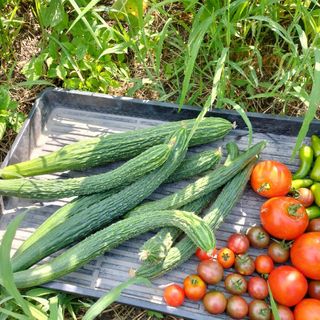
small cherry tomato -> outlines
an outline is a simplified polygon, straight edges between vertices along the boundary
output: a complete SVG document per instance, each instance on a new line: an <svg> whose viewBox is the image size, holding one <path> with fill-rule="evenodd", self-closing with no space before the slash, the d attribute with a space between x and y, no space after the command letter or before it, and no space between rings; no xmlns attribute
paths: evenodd
<svg viewBox="0 0 320 320"><path fill-rule="evenodd" d="M302 273L294 267L290 266L280 266L280 267L273 269L268 278L269 285L274 298L277 302L286 306L290 307L295 305L301 301L307 292L308 288L308 284L306 279Z"/></svg>
<svg viewBox="0 0 320 320"><path fill-rule="evenodd" d="M197 275L188 275L184 280L184 288L185 294L190 300L197 301L202 299L206 293L206 285L204 281Z"/></svg>
<svg viewBox="0 0 320 320"><path fill-rule="evenodd" d="M310 220L307 230L307 232L320 232L320 218L318 218Z"/></svg>
<svg viewBox="0 0 320 320"><path fill-rule="evenodd" d="M163 297L166 303L170 306L177 307L183 304L185 296L184 290L180 286L176 284L173 284L168 286L164 289L163 296Z"/></svg>
<svg viewBox="0 0 320 320"><path fill-rule="evenodd" d="M266 248L269 244L270 240L270 236L268 234L262 227L258 226L253 226L255 227L251 227L247 232L247 236L250 242L250 245L255 248Z"/></svg>
<svg viewBox="0 0 320 320"><path fill-rule="evenodd" d="M306 208L312 205L314 201L314 196L311 190L307 188L299 188L293 192L293 197L297 200Z"/></svg>
<svg viewBox="0 0 320 320"><path fill-rule="evenodd" d="M270 320L271 314L270 309L266 302L262 300L254 300L250 302L249 307L249 316L250 320Z"/></svg>
<svg viewBox="0 0 320 320"><path fill-rule="evenodd" d="M295 306L294 313L295 320L319 320L320 318L320 301L316 299L305 299Z"/></svg>
<svg viewBox="0 0 320 320"><path fill-rule="evenodd" d="M210 313L213 314L220 314L224 312L226 308L227 304L227 300L223 293L216 291L211 291L207 293L206 294L203 299L204 308Z"/></svg>
<svg viewBox="0 0 320 320"><path fill-rule="evenodd" d="M302 234L306 229L308 225L309 219L305 209L300 202L292 198L288 197L277 197L267 200L262 206L260 212L260 217L262 226L266 229L269 234L277 238L287 240L292 240L296 238Z"/></svg>
<svg viewBox="0 0 320 320"><path fill-rule="evenodd" d="M243 276L239 274L230 274L226 277L225 282L225 287L227 291L234 295L240 295L246 292L247 290L247 282Z"/></svg>
<svg viewBox="0 0 320 320"><path fill-rule="evenodd" d="M217 283L221 281L223 277L224 273L224 269L223 268L217 260L205 260L200 262L197 268L197 272L200 277L208 284L212 285Z"/></svg>
<svg viewBox="0 0 320 320"><path fill-rule="evenodd" d="M287 306L279 305L278 303L277 308L280 319L281 320L294 320L294 316L292 311ZM275 320L275 319L272 313L271 318L271 320Z"/></svg>
<svg viewBox="0 0 320 320"><path fill-rule="evenodd" d="M235 260L235 256L233 251L228 248L223 248L218 251L218 255L217 257L218 261L223 267L224 268L229 268L233 266Z"/></svg>
<svg viewBox="0 0 320 320"><path fill-rule="evenodd" d="M302 235L297 239L294 242L291 249L290 254L292 264L298 269L307 277L313 280L320 280L320 232L310 232Z"/></svg>
<svg viewBox="0 0 320 320"><path fill-rule="evenodd" d="M284 196L291 190L292 175L290 171L287 166L277 161L269 160L258 162L254 168L250 179L253 190L262 196L269 198L279 196Z"/></svg>
<svg viewBox="0 0 320 320"><path fill-rule="evenodd" d="M310 281L308 287L308 293L310 297L316 299L320 300L320 281L316 281L312 280L314 281Z"/></svg>
<svg viewBox="0 0 320 320"><path fill-rule="evenodd" d="M229 316L235 319L243 319L248 313L248 305L247 303L242 297L238 296L231 296L228 300L227 306L226 310Z"/></svg>
<svg viewBox="0 0 320 320"><path fill-rule="evenodd" d="M237 272L242 275L250 275L254 273L255 269L255 265L254 261L251 257L246 254L241 254L236 256L234 267Z"/></svg>
<svg viewBox="0 0 320 320"><path fill-rule="evenodd" d="M210 255L206 252L201 249L202 248L197 248L196 253L195 253L199 260L203 261L204 260L208 260L212 259L216 256L217 252L217 249L215 248L213 249L211 254Z"/></svg>
<svg viewBox="0 0 320 320"><path fill-rule="evenodd" d="M277 241L273 242L272 242L268 248L268 254L275 263L282 263L286 262L289 258L290 254L290 248L291 244L284 241L279 242Z"/></svg>
<svg viewBox="0 0 320 320"><path fill-rule="evenodd" d="M266 255L259 255L261 256L257 256L255 260L255 268L258 273L263 274L268 274L273 270L274 266L273 260L268 256Z"/></svg>
<svg viewBox="0 0 320 320"><path fill-rule="evenodd" d="M259 277L253 277L249 279L248 284L248 292L249 294L252 298L261 300L265 299L268 295L268 288L267 283L263 278Z"/></svg>
<svg viewBox="0 0 320 320"><path fill-rule="evenodd" d="M244 253L248 250L250 244L248 238L244 235L239 233L235 233L230 236L228 240L227 247L232 250L235 254L239 254Z"/></svg>

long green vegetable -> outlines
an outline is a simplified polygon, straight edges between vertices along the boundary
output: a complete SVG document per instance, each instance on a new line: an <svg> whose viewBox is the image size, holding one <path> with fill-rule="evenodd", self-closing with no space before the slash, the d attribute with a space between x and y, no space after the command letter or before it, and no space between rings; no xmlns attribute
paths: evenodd
<svg viewBox="0 0 320 320"><path fill-rule="evenodd" d="M209 224L213 231L217 230L223 222L226 216L228 216L232 209L238 201L244 190L253 168L255 161L252 161L243 171L239 173L225 185L215 201L209 209L203 219ZM136 270L135 275L141 277L152 278L157 277L173 269L189 259L194 254L196 247L188 237L185 237L174 246L170 249L165 259L157 264L153 264L143 263L138 270Z"/></svg>
<svg viewBox="0 0 320 320"><path fill-rule="evenodd" d="M39 285L58 278L75 270L84 265L98 256L116 247L125 241L147 231L163 226L171 225L180 228L194 241L196 246L208 251L215 246L215 238L210 228L203 220L192 213L188 212L170 210L154 211L146 213L144 216L138 216L127 219L121 220L99 231L78 243L47 263L34 268L14 273L14 279L15 283L18 288L24 288Z"/></svg>
<svg viewBox="0 0 320 320"><path fill-rule="evenodd" d="M31 241L27 241L17 252L12 259L13 271L20 270L29 267L43 258L74 242L83 238L109 224L110 222L119 217L145 199L169 177L179 165L185 156L187 149L187 134L186 129L180 128L170 140L169 144L172 148L168 160L160 167L117 193L110 196L80 211L76 214L68 217L68 212L63 211L50 217L50 224L54 225L51 229L41 228L41 232L37 232Z"/></svg>
<svg viewBox="0 0 320 320"><path fill-rule="evenodd" d="M189 134L197 119L195 119L181 121L168 123L150 128L103 136L82 141L65 146L58 150L47 155L17 164L10 165L0 170L0 176L3 178L17 178L23 176L31 176L54 172L59 172L67 170L83 169L121 160L129 159L139 154L152 146L163 143L167 140L167 137L172 135L181 125L185 126ZM199 125L189 143L189 146L202 144L217 140L229 133L232 128L232 124L227 120L220 118L205 118Z"/></svg>

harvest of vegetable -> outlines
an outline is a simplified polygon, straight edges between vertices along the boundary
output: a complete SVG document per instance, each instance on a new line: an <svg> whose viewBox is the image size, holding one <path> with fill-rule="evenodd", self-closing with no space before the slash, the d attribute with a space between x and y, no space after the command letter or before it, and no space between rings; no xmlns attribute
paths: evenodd
<svg viewBox="0 0 320 320"><path fill-rule="evenodd" d="M263 140L240 152L234 140L226 145L227 155L223 164L218 164L222 156L221 149L207 150L190 156L186 154L189 147L222 138L231 130L232 124L226 120L218 118L206 118L202 121L188 120L122 134L116 134L73 144L46 156L47 166L36 159L4 168L1 173L7 180L0 180L0 194L39 199L56 199L74 195L78 197L55 212L20 246L11 259L14 283L19 288L38 286L66 275L85 265L92 260L126 241L150 230L164 227L142 246L139 254L141 265L129 273L137 279L152 279L160 276L179 266L195 254L199 261L194 270L179 283L169 283L163 290L163 301L171 307L179 308L188 300L200 302L208 314L216 315L225 313L229 318L260 320L281 319L300 319L317 320L320 301L320 139L316 136L311 137L311 146L303 145L299 151L300 167L294 174L284 163L271 159L257 162L259 155L266 145ZM260 223L251 224L245 231L228 234L217 249L215 234L235 206L248 184L262 202L261 208L256 208L256 218ZM70 169L83 169L122 159L128 160L112 171L82 178L52 180L32 179L22 177ZM141 203L161 185L191 178L185 185L176 191L157 200ZM64 248L63 252L38 266L37 262ZM98 155L102 148L110 149L103 160ZM127 285L123 284L116 291L120 293ZM0 285L6 286L6 280L1 277ZM83 152L76 152L80 146Z"/></svg>

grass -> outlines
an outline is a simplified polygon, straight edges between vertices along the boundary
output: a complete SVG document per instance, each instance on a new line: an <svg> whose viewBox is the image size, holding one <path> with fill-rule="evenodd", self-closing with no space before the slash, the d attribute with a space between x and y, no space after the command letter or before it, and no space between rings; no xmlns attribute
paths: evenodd
<svg viewBox="0 0 320 320"><path fill-rule="evenodd" d="M320 97L318 88L320 84L320 4L314 0L255 1L243 0L204 1L192 0L165 0L161 1L107 0L102 1L66 0L62 2L57 0L1 0L0 5L0 49L1 53L0 76L0 138L0 156L2 161L14 139L38 92L48 85L127 96L201 106L234 109L241 114L250 131L254 130L244 112L251 111L274 114L304 116L304 122L299 134L294 152L296 153L306 134L311 120L320 117ZM25 293L27 299L36 301L46 310L57 314L62 311L74 319L76 313L82 314L91 301L82 302L68 295L52 292L30 292ZM123 311L129 319L157 317L148 315L147 311L136 312L116 305L107 310L115 318ZM8 296L1 296L2 304L10 305L13 313L20 310Z"/></svg>

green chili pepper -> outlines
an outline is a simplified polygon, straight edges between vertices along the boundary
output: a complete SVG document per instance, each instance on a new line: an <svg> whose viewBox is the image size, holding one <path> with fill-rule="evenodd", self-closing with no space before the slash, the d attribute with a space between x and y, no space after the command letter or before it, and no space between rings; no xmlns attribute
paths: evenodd
<svg viewBox="0 0 320 320"><path fill-rule="evenodd" d="M320 154L320 138L316 135L312 135L311 138L311 145L313 149L314 153L314 154L317 158Z"/></svg>
<svg viewBox="0 0 320 320"><path fill-rule="evenodd" d="M320 216L320 207L316 206L318 205L315 205L311 206L307 208L306 209L307 215L308 213L309 220L316 219L314 218L319 218Z"/></svg>
<svg viewBox="0 0 320 320"><path fill-rule="evenodd" d="M315 203L319 206L320 206L320 183L315 183L311 186L310 190L311 190L313 194L315 199Z"/></svg>
<svg viewBox="0 0 320 320"><path fill-rule="evenodd" d="M312 166L313 160L313 150L310 146L304 145L300 148L299 152L300 162L300 166L296 173L293 175L293 179L301 179L307 176Z"/></svg>
<svg viewBox="0 0 320 320"><path fill-rule="evenodd" d="M309 179L294 179L296 180L292 180L291 189L296 190L300 188L306 188L310 187L313 183L313 180Z"/></svg>
<svg viewBox="0 0 320 320"><path fill-rule="evenodd" d="M318 156L315 161L312 169L310 173L310 178L315 181L320 181L320 156Z"/></svg>

